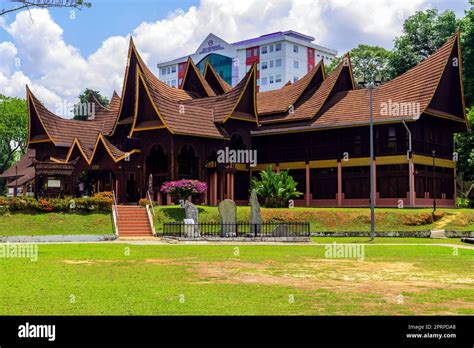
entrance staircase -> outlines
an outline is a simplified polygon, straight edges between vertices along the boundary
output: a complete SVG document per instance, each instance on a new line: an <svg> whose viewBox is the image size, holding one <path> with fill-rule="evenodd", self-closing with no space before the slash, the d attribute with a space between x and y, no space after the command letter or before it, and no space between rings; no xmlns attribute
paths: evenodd
<svg viewBox="0 0 474 348"><path fill-rule="evenodd" d="M117 221L117 225L118 234L119 238L126 237L153 237L154 231L147 208L139 206L121 205L116 205L117 210L116 211L118 216Z"/></svg>

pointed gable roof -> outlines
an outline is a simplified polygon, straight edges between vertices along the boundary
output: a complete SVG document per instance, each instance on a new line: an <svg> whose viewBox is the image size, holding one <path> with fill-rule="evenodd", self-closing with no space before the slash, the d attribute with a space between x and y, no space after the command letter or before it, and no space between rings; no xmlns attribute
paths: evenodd
<svg viewBox="0 0 474 348"><path fill-rule="evenodd" d="M298 121L312 119L321 109L329 98L329 97L338 92L352 90L355 88L354 83L349 56L347 55L328 77L317 86L307 93L304 93L296 102L293 109L283 114L265 117L262 121L262 124L283 122ZM288 87L294 87L298 81L293 84L294 85Z"/></svg>
<svg viewBox="0 0 474 348"><path fill-rule="evenodd" d="M229 92L232 88L215 70L209 62L210 61L206 61L206 63L203 74L205 79L211 87L216 95L220 95Z"/></svg>
<svg viewBox="0 0 474 348"><path fill-rule="evenodd" d="M259 92L257 96L257 108L260 115L275 114L287 112L291 105L294 105L303 94L310 89L313 89L324 81L326 77L325 74L324 63L322 59L318 64L311 69L307 74L293 84L289 81L281 89L263 92Z"/></svg>
<svg viewBox="0 0 474 348"><path fill-rule="evenodd" d="M104 134L109 135L112 131L117 120L118 114L120 107L120 96L114 91L111 99L109 105L105 107L97 100L93 94L91 95L90 100L91 103L94 103L95 107L95 118L86 120L87 122L94 121L99 123L102 125L101 130Z"/></svg>
<svg viewBox="0 0 474 348"><path fill-rule="evenodd" d="M216 94L204 77L203 77L191 58L192 57L188 57L188 58L181 88L183 90L188 91L193 93L199 97L208 97L215 96Z"/></svg>
<svg viewBox="0 0 474 348"><path fill-rule="evenodd" d="M431 107L436 103L437 93L444 79L448 77L445 70L455 68L455 74L450 75L455 83L460 82L459 90L462 90L461 73L460 69L461 57L459 50L459 33L456 33L446 41L446 43L430 56L416 66L399 76L385 83L373 90L373 118L375 123L410 121L416 120L424 113L464 123L467 127L467 119L453 115L448 115L437 110L433 113ZM343 126L368 125L370 117L370 101L368 89L358 89L354 90L343 90L335 92L328 100L313 119L288 126L283 124L278 124L266 126L259 130L252 132L254 134L269 134L292 131L301 131L313 129L324 129ZM386 112L388 105L398 105L402 103L409 103L417 107L398 108L403 112ZM452 66L452 58L458 58L459 66ZM462 93L456 103L463 106L463 97Z"/></svg>
<svg viewBox="0 0 474 348"><path fill-rule="evenodd" d="M213 121L217 123L224 123L230 118L254 122L258 122L258 116L256 106L256 66L255 62L241 81L232 89L228 92L214 97L204 98L200 98L183 102L184 105L191 105L206 109L211 111L213 115Z"/></svg>

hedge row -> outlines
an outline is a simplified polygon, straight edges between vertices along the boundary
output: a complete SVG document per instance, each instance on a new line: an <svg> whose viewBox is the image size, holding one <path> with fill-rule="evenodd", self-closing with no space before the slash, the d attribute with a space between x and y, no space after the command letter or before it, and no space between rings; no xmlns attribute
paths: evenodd
<svg viewBox="0 0 474 348"><path fill-rule="evenodd" d="M12 198L0 197L0 207L3 207L10 211L29 211L52 212L92 211L110 211L113 203L113 197L111 192L102 192L90 197L75 198L71 197L60 198L42 199L36 199L32 197L20 197Z"/></svg>

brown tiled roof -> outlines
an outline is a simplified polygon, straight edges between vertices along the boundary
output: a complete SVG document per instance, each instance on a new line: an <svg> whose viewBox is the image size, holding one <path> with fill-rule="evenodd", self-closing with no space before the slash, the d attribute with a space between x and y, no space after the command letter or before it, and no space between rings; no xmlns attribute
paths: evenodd
<svg viewBox="0 0 474 348"><path fill-rule="evenodd" d="M458 36L454 34L442 47L419 64L396 78L381 85L373 90L373 122L389 122L407 120L415 120L427 110L440 82L441 77L448 62ZM322 106L314 118L289 125L285 124L267 125L252 133L258 134L293 131L315 128L329 128L343 126L368 124L370 119L370 101L368 89L355 89L357 90L337 91ZM401 108L406 112L401 114L385 113L385 109L390 103L414 103L412 108ZM333 74L332 73L324 83L328 82ZM322 85L315 94L323 89ZM316 105L322 105L319 101Z"/></svg>
<svg viewBox="0 0 474 348"><path fill-rule="evenodd" d="M35 156L36 150L34 149L28 149L25 154L21 156L21 158L8 169L4 171L4 172L0 174L0 178L11 178L16 176L20 177L26 174L32 165L32 160Z"/></svg>
<svg viewBox="0 0 474 348"><path fill-rule="evenodd" d="M210 61L206 61L206 65L203 74L205 79L211 87L217 96L218 95L223 94L229 92L232 88L215 70L209 62Z"/></svg>
<svg viewBox="0 0 474 348"><path fill-rule="evenodd" d="M30 166L22 170L22 175L18 177L18 179L13 178L7 186L8 187L13 187L20 186L26 183L27 183L35 178L35 168L32 166Z"/></svg>
<svg viewBox="0 0 474 348"><path fill-rule="evenodd" d="M119 108L120 108L120 96L114 91L111 101L107 107L102 106L98 100L97 100L93 94L91 102L93 102L96 104L95 113L95 117L94 121L102 124L101 131L107 135L111 133L117 120ZM89 123L92 120L88 120Z"/></svg>
<svg viewBox="0 0 474 348"><path fill-rule="evenodd" d="M297 101L311 84L320 84L325 79L324 64L322 59L321 61L299 80L292 84L286 84L281 88L276 90L261 92L257 93L257 107L259 115L283 113L287 111L290 105L294 105Z"/></svg>
<svg viewBox="0 0 474 348"><path fill-rule="evenodd" d="M54 114L48 110L44 106L32 93L27 86L27 96L33 105L33 110L30 110L30 113L34 113L39 119L41 123L44 127L47 133L55 145L60 146L71 146L74 138L78 137L82 143L89 145L93 145L98 133L101 129L103 125L99 122L91 121L82 121L69 119L65 119Z"/></svg>
<svg viewBox="0 0 474 348"><path fill-rule="evenodd" d="M149 92L153 103L162 119L162 121L171 133L210 137L222 138L227 137L227 134L217 127L213 119L212 110L192 104L185 104L185 101L179 102L162 95L160 92L159 80L147 74L142 73L138 71L141 80L145 85L146 90Z"/></svg>
<svg viewBox="0 0 474 348"><path fill-rule="evenodd" d="M265 117L261 119L262 124L275 123L280 122L299 121L313 118L319 111L327 100L329 96L333 93L338 82L340 82L344 73L347 79L352 79L352 74L350 68L350 64L346 64L347 60L343 60L327 78L317 88L313 93L305 93L295 104L292 112L289 111L278 115ZM353 88L354 86L352 82L339 87L344 89ZM299 80L292 85L287 87L288 88L295 87Z"/></svg>
<svg viewBox="0 0 474 348"><path fill-rule="evenodd" d="M189 101L183 101L183 105L191 105L200 107L207 110L210 110L213 115L213 121L219 123L225 122L226 119L236 114L235 109L239 101L249 84L254 82L256 70L256 66L254 65L236 86L228 92L214 97L194 99ZM249 118L254 120L258 119L254 113L244 115L241 113L239 118Z"/></svg>

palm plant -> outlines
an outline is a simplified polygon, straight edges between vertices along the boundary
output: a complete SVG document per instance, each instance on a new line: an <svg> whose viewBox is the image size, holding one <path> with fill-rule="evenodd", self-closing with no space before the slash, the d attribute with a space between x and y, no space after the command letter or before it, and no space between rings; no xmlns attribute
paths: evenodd
<svg viewBox="0 0 474 348"><path fill-rule="evenodd" d="M272 170L272 166L268 166L265 170L260 172L260 179L256 178L252 179L252 189L255 189L261 205L265 207L274 208L287 207L289 200L296 198L303 194L297 190L297 183L289 174L286 170L276 173Z"/></svg>

